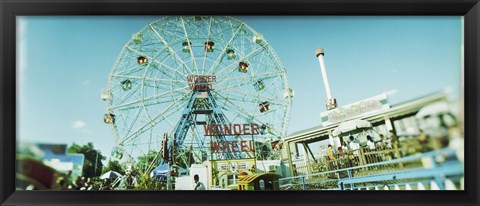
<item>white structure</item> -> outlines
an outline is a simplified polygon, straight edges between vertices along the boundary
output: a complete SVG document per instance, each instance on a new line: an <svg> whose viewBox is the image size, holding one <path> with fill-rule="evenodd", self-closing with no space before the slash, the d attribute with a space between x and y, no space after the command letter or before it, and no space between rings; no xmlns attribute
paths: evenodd
<svg viewBox="0 0 480 206"><path fill-rule="evenodd" d="M190 175L188 176L177 177L175 180L175 190L194 190L194 184L195 186L194 177L196 175L200 176L199 177L199 181L203 183L207 191L211 189L210 181L209 180L211 179L209 169L209 165L206 163L203 164L192 164L191 168L190 169Z"/></svg>
<svg viewBox="0 0 480 206"><path fill-rule="evenodd" d="M317 49L316 49L315 53L319 61L320 67L322 74L323 79L326 91L327 96L326 107L327 105L327 110L335 109L337 105L336 103L336 99L333 98L331 92L330 85L328 79L328 77L326 71L324 60L323 58L325 53L324 52L323 48L319 48Z"/></svg>

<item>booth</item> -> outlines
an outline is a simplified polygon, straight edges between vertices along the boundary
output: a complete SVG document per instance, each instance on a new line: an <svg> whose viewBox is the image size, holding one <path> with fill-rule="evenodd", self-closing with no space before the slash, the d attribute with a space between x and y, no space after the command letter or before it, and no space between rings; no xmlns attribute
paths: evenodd
<svg viewBox="0 0 480 206"><path fill-rule="evenodd" d="M264 191L273 190L279 190L279 181L278 181L281 177L282 176L275 173L263 173L261 174L255 174L244 176L245 177L239 179L238 186L238 190L266 190Z"/></svg>

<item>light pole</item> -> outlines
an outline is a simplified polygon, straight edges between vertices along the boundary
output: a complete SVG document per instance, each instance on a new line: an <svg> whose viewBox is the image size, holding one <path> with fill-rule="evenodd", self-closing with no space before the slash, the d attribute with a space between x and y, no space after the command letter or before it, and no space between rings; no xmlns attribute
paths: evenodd
<svg viewBox="0 0 480 206"><path fill-rule="evenodd" d="M99 150L95 150L96 152L95 168L94 172L94 176L96 176L97 165L98 159Z"/></svg>
<svg viewBox="0 0 480 206"><path fill-rule="evenodd" d="M327 74L324 61L324 54L325 56L324 49L322 48L317 48L315 51L316 57L318 58L323 79L326 91L327 97L326 104L327 110L331 110L336 108L337 107L337 103L335 98L333 98L331 92Z"/></svg>

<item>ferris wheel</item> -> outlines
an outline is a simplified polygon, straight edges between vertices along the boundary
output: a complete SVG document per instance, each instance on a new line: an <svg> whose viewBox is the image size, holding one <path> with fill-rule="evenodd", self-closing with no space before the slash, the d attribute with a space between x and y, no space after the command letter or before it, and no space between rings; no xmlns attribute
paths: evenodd
<svg viewBox="0 0 480 206"><path fill-rule="evenodd" d="M156 153L173 154L180 165L188 168L189 164L202 162L214 157L211 150L212 137L206 137L204 130L208 124L226 125L231 124L259 124L261 133L255 136L256 147L264 147L264 153L256 154L257 158L270 159L277 152L271 143L280 141L286 135L289 119L293 90L288 87L286 72L271 46L261 35L243 22L231 17L179 16L162 18L151 23L133 35L120 53L111 71L107 87L102 94L102 98L106 103L106 112L103 120L112 128L116 144L112 154L118 158L125 157L131 161L150 152ZM215 141L231 141L250 137L221 135L223 137L215 137ZM217 156L217 158L248 158L242 155L230 153Z"/></svg>

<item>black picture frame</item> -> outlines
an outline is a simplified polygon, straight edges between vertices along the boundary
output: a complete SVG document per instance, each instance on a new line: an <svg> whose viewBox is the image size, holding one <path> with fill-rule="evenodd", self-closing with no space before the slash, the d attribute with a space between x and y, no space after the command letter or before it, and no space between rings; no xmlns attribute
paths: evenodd
<svg viewBox="0 0 480 206"><path fill-rule="evenodd" d="M162 0L158 1L148 0L137 1L133 0L104 0L100 1L86 0L0 0L0 37L1 41L0 72L0 205L177 205L374 205L425 205L429 204L442 205L479 205L479 169L480 161L478 148L479 128L479 88L480 10L479 0L299 0L233 0L229 1L215 0ZM16 105L16 24L15 17L22 15L459 15L464 16L465 66L464 80L465 90L465 157L465 191L301 191L245 192L223 191L167 191L163 192L143 191L15 191Z"/></svg>

